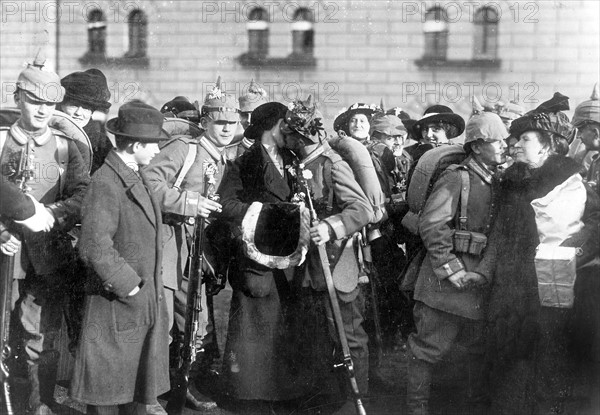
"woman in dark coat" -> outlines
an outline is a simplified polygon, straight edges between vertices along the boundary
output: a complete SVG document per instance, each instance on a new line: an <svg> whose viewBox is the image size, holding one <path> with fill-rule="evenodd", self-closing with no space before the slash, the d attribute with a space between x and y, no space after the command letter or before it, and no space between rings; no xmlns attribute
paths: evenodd
<svg viewBox="0 0 600 415"><path fill-rule="evenodd" d="M229 278L233 290L223 368L226 393L232 397L243 400L279 401L291 400L303 394L297 371L293 364L297 353L291 329L294 303L291 297L290 281L293 275L294 264L277 269L268 266L258 258L251 259L241 248L241 236L238 231L235 242L236 260ZM252 112L252 121L244 135L256 142L229 167L219 189L223 208L222 217L235 230L242 228L242 234L249 230L242 222L252 215L253 203L276 204L289 203L293 195L294 181L289 168L297 158L283 147L284 136L279 129L287 110L283 104L272 102L260 106ZM281 225L280 236L285 237L290 230Z"/></svg>
<svg viewBox="0 0 600 415"><path fill-rule="evenodd" d="M598 225L600 218L600 203L597 195L581 183L578 163L564 156L568 149L567 139L572 127L560 109L568 109L566 98L557 94L552 100L543 104L537 109L514 121L510 133L519 139L515 146L516 162L505 172L499 196L499 211L484 259L485 276L491 284L487 321L488 331L488 354L490 366L492 413L505 414L533 414L564 413L564 401L570 394L570 388L576 372L567 329L573 309L541 306L538 290L538 280L534 260L543 230L532 205L552 191L556 192L571 182L575 184L585 205L578 231L564 237L560 246L581 248L577 257L578 275L593 258L598 256ZM562 224L566 219L562 216L549 218L554 224ZM576 209L575 203L569 203L569 209Z"/></svg>

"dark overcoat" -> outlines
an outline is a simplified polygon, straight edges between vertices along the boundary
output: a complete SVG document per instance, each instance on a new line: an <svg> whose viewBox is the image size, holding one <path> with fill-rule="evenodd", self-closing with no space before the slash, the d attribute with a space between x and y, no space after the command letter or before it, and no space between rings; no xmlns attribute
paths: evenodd
<svg viewBox="0 0 600 415"><path fill-rule="evenodd" d="M223 368L227 394L239 399L276 401L293 399L304 393L304 384L300 378L297 365L303 363L296 360L294 338L291 325L291 316L294 312L294 304L289 297L290 289L285 271L291 276L291 270L272 270L245 257L237 241L238 253L236 262L230 275L230 280L233 290ZM293 181L287 169L281 175L261 143L257 142L228 168L218 193L222 195L223 214L221 218L231 224L235 234L239 234L238 230L243 218L252 202L271 203L289 202L292 196ZM280 150L285 166L291 166L294 156L288 150Z"/></svg>
<svg viewBox="0 0 600 415"><path fill-rule="evenodd" d="M71 394L74 399L91 405L110 405L137 402L149 404L156 402L156 397L169 390L168 341L168 319L161 272L161 215L158 203L150 194L141 177L125 164L113 150L94 175L84 202L82 229L79 252L89 268L82 335L77 352L71 385ZM127 296L135 287L141 285L140 291L132 297Z"/></svg>
<svg viewBox="0 0 600 415"><path fill-rule="evenodd" d="M542 307L540 303L534 259L539 240L535 216L531 201L543 197L574 174L579 173L580 165L567 157L555 155L550 157L541 167L534 169L517 162L507 170L500 189L498 213L490 239L490 243L478 270L492 282L487 315L488 339L487 351L491 365L492 393L493 406L505 413L551 413L550 407L568 396L574 367L570 361L572 354L567 347L570 340L566 334L567 321L573 309ZM581 248L581 255L577 256L578 273L575 289L576 293L582 267L598 258L598 225L600 221L600 202L598 196L587 186L587 198L582 220L584 228L565 241L561 245Z"/></svg>

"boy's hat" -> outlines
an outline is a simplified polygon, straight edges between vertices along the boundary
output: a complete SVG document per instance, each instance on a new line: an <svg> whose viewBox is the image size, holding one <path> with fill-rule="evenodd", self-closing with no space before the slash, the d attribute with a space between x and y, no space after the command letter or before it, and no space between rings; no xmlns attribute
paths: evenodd
<svg viewBox="0 0 600 415"><path fill-rule="evenodd" d="M125 104L119 108L118 117L109 120L106 124L106 129L111 133L115 135L131 138L141 142L157 142L170 138L167 132L162 128L164 117L162 113L153 107L139 100L135 100Z"/></svg>

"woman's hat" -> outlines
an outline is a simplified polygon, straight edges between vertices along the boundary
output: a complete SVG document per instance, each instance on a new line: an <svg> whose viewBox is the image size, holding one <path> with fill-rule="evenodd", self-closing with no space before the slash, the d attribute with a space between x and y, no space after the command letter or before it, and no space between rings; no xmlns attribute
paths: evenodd
<svg viewBox="0 0 600 415"><path fill-rule="evenodd" d="M523 116L514 120L510 127L510 134L517 138L526 131L544 131L560 135L568 141L572 140L573 125L569 121L568 116L561 111L569 110L569 105L568 98L557 91L551 99L541 104L535 109L527 113Z"/></svg>
<svg viewBox="0 0 600 415"><path fill-rule="evenodd" d="M457 137L461 135L465 128L465 121L461 116L453 112L449 107L442 105L433 105L425 111L422 118L415 122L412 128L414 136L419 140L421 137L421 130L424 125L429 124L436 124L442 122L455 126L457 129L456 135L448 136L449 139Z"/></svg>
<svg viewBox="0 0 600 415"><path fill-rule="evenodd" d="M109 120L106 124L106 129L112 134L134 139L141 142L156 142L170 138L166 131L162 128L164 117L162 113L153 107L139 100L135 100L125 104L119 108L118 117Z"/></svg>
<svg viewBox="0 0 600 415"><path fill-rule="evenodd" d="M74 72L64 77L60 82L65 89L65 94L64 101L73 101L81 104L93 110L97 110L107 113L112 104L109 101L111 96L105 75L98 69L93 68L82 72Z"/></svg>
<svg viewBox="0 0 600 415"><path fill-rule="evenodd" d="M346 110L337 116L335 120L333 125L334 131L344 130L347 134L348 124L352 116L356 114L363 114L370 118L377 112L382 112L382 109L378 106L374 104L357 103L353 104Z"/></svg>
<svg viewBox="0 0 600 415"><path fill-rule="evenodd" d="M284 119L288 110L286 106L278 102L270 102L261 105L252 111L251 116L251 122L244 132L244 137L245 137L251 140L259 140L264 131L271 128L266 125L271 124L273 120Z"/></svg>

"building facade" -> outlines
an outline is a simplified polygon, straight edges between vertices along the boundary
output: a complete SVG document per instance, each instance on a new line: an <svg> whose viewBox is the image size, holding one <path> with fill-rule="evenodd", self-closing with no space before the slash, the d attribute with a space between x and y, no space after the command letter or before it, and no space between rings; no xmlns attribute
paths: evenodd
<svg viewBox="0 0 600 415"><path fill-rule="evenodd" d="M311 94L319 101L328 129L339 110L355 102L379 103L382 99L386 107L400 106L417 119L426 107L436 102L448 105L465 117L470 113L470 95L491 103L516 101L529 110L558 91L570 97L572 107L588 97L599 71L599 3L595 1L501 1L492 2L452 1L247 0L231 1L93 0L15 1L1 0L1 33L0 45L2 93L2 107L11 106L17 75L41 46L48 59L48 65L62 75L96 66L106 73L111 90L114 114L121 104L137 97L157 107L179 94L199 102L220 74L224 89L238 95L246 90L251 79L262 85L273 100L284 102Z"/></svg>

